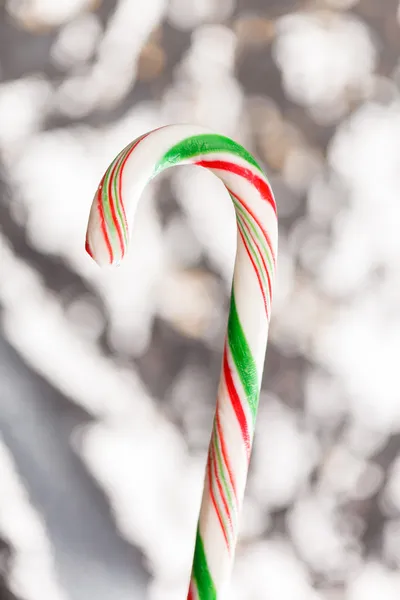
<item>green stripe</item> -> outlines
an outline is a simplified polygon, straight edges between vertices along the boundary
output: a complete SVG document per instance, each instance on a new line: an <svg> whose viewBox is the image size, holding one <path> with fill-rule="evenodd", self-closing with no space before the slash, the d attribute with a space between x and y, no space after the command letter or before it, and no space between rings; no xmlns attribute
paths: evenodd
<svg viewBox="0 0 400 600"><path fill-rule="evenodd" d="M121 210L120 203L123 200L118 197L117 186L117 177L121 168L122 163L127 153L136 142L138 140L135 140L129 144L117 155L108 168L105 175L102 191L102 203L105 215L109 233L115 242L118 235L117 229L112 218L111 207L111 202L113 202L114 198L112 198L108 192L108 186L111 173L115 165L118 164L112 183L112 187L114 191L116 210L116 215L120 224L126 245L128 241L128 233L125 226Z"/></svg>
<svg viewBox="0 0 400 600"><path fill-rule="evenodd" d="M125 244L128 244L128 234L126 228L124 219L121 207L122 198L120 198L118 189L117 185L120 175L122 164L127 154L130 150L132 145L131 143L125 150L123 150L119 157L119 163L117 167L116 171L114 175L113 187L114 193L115 203L117 210L122 231L124 236Z"/></svg>
<svg viewBox="0 0 400 600"><path fill-rule="evenodd" d="M102 202L108 228L108 232L112 237L115 242L117 233L112 216L111 209L111 204L112 200L109 196L108 191L108 186L111 172L114 165L118 157L111 163L111 164L107 170L106 173L102 190Z"/></svg>
<svg viewBox="0 0 400 600"><path fill-rule="evenodd" d="M157 164L155 168L155 174L166 168L198 155L208 154L214 152L225 152L233 154L242 158L255 167L262 173L262 170L252 155L239 144L224 136L213 134L202 134L187 138L178 143L167 151L167 152Z"/></svg>
<svg viewBox="0 0 400 600"><path fill-rule="evenodd" d="M193 575L196 582L199 600L217 600L217 594L209 569L202 539L199 530L197 530L193 567Z"/></svg>
<svg viewBox="0 0 400 600"><path fill-rule="evenodd" d="M219 517L222 521L221 526L224 530L224 534L228 540L228 544L231 544L230 540L231 534L230 530L228 526L229 512L227 516L225 516L225 509L223 501L223 493L220 493L218 482L220 478L220 474L218 470L218 466L215 462L215 458L210 457L210 468L212 492L213 492L215 501L218 505L218 509L217 510ZM215 463L217 475L213 476L213 469Z"/></svg>
<svg viewBox="0 0 400 600"><path fill-rule="evenodd" d="M216 451L216 455L219 468L219 470L225 491L231 510L233 513L234 506L232 500L231 492L225 476L224 468L222 458L222 453L219 444L219 438L217 434L216 428L214 426L214 446ZM229 517L232 522L232 516L230 513Z"/></svg>
<svg viewBox="0 0 400 600"><path fill-rule="evenodd" d="M234 288L232 286L231 302L228 323L228 339L230 350L244 390L252 415L254 425L258 406L259 393L257 369L251 352L238 316L235 299Z"/></svg>
<svg viewBox="0 0 400 600"><path fill-rule="evenodd" d="M259 272L262 278L263 283L265 288L267 288L267 283L264 266L261 264L260 260L256 251L252 240L249 236L244 226L243 221L243 217L239 217L238 222L240 229L248 244L250 252L251 252L252 256L258 267Z"/></svg>
<svg viewBox="0 0 400 600"><path fill-rule="evenodd" d="M272 259L270 255L270 250L268 246L265 242L265 238L259 232L254 223L253 219L250 219L247 212L240 203L236 199L235 197L231 195L231 198L235 206L241 214L246 220L263 249L264 251L264 255L266 258L270 268L271 272L273 273L275 269Z"/></svg>

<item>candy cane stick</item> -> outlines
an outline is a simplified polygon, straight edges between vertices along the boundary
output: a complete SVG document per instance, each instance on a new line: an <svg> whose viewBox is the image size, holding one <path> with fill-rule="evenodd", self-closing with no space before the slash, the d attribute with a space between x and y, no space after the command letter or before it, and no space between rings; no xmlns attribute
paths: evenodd
<svg viewBox="0 0 400 600"><path fill-rule="evenodd" d="M262 374L265 357L277 252L277 225L276 206L270 186L254 158L241 146L228 138L211 133L201 127L186 125L171 125L150 132L138 138L121 151L108 168L95 195L90 214L85 249L100 265L119 263L126 251L129 240L129 227L138 201L147 182L167 168L179 164L193 164L208 168L224 182L235 208L238 229L236 262L234 272L227 334L223 353L222 372L206 469L203 497L198 525L188 600L221 600L230 577L238 531L238 519L243 498L252 444Z"/></svg>

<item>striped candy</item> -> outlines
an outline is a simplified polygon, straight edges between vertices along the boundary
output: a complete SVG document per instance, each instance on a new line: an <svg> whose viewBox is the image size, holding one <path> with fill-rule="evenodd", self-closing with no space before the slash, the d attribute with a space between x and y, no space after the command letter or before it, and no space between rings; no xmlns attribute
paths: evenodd
<svg viewBox="0 0 400 600"><path fill-rule="evenodd" d="M218 394L216 411L207 462L203 497L197 531L192 572L187 600L221 600L231 571L238 530L238 519L243 498L253 437L266 348L277 253L277 225L276 206L269 183L254 158L241 146L228 138L208 132L202 128L188 125L172 125L155 130L140 137L123 149L108 168L95 195L90 215L86 241L87 252L100 264L119 263L126 251L129 240L129 227L138 201L147 182L168 167L180 164L192 164L208 168L224 182L235 208L238 229L236 257L227 334L223 354L221 379Z"/></svg>

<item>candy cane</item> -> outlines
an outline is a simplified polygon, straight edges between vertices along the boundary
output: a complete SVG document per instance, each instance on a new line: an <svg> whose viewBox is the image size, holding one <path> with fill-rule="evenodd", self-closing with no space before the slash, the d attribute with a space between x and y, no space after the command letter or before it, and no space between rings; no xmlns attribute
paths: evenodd
<svg viewBox="0 0 400 600"><path fill-rule="evenodd" d="M119 263L126 251L129 240L129 226L138 201L147 182L167 168L179 164L192 164L207 168L221 179L229 193L235 209L238 229L237 248L226 339L223 352L222 371L207 463L203 496L197 531L188 600L220 600L230 577L238 531L238 519L243 499L253 437L266 348L277 253L277 223L276 206L269 183L254 158L243 147L226 137L211 133L201 127L186 125L171 125L150 132L138 138L121 151L104 174L92 204L86 240L86 250L100 265Z"/></svg>

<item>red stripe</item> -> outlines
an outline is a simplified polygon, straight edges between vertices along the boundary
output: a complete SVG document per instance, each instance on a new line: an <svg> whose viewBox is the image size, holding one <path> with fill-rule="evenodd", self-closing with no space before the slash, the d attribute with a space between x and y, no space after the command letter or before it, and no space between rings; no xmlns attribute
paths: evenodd
<svg viewBox="0 0 400 600"><path fill-rule="evenodd" d="M260 229L263 234L265 238L273 260L274 266L276 266L276 258L273 249L271 241L267 232L263 227L257 217L254 213L242 198L241 198L231 190L227 188L230 194L235 197L235 198L251 216Z"/></svg>
<svg viewBox="0 0 400 600"><path fill-rule="evenodd" d="M264 255L258 244L257 240L253 237L252 238L259 252L259 255L263 264L264 270L267 278L267 282L269 294L269 297L272 301L272 286L270 278L269 271L265 262ZM247 229L249 227L248 226L244 221L244 223ZM251 235L250 230L249 233Z"/></svg>
<svg viewBox="0 0 400 600"><path fill-rule="evenodd" d="M250 457L250 439L246 419L241 402L234 383L228 361L227 348L225 344L223 363L223 370L228 393L242 432L243 439L246 447L248 458Z"/></svg>
<svg viewBox="0 0 400 600"><path fill-rule="evenodd" d="M114 262L113 261L113 253L112 248L108 234L106 225L105 221L105 217L103 204L101 200L101 190L102 190L105 177L105 173L97 190L97 204L100 220L101 231L109 253L110 263Z"/></svg>
<svg viewBox="0 0 400 600"><path fill-rule="evenodd" d="M132 147L130 148L121 165L120 174L118 185L119 195L122 199L122 178L123 170L125 166L126 162L133 151L139 144L141 142L151 134L152 134L168 126L161 126L139 137ZM124 207L122 200L121 205L123 213L125 225L128 230L128 227Z"/></svg>
<svg viewBox="0 0 400 600"><path fill-rule="evenodd" d="M88 255L92 258L93 258L93 254L91 250L89 242L88 237L86 237L85 245L85 249Z"/></svg>
<svg viewBox="0 0 400 600"><path fill-rule="evenodd" d="M215 479L216 479L221 498L225 509L228 520L232 530L233 530L232 523L231 515L224 493L217 470L216 461L215 447L213 446L211 450L212 454L212 460L214 469Z"/></svg>
<svg viewBox="0 0 400 600"><path fill-rule="evenodd" d="M249 169L228 161L216 160L202 160L200 161L196 161L194 164L212 169L217 169L231 172L243 177L256 187L260 194L271 206L275 213L277 213L276 204L270 188L266 181L254 173Z"/></svg>
<svg viewBox="0 0 400 600"><path fill-rule="evenodd" d="M193 586L191 582L188 593L187 600L195 600L194 592L193 590Z"/></svg>
<svg viewBox="0 0 400 600"><path fill-rule="evenodd" d="M269 292L269 296L271 299L272 295L272 288L269 274L264 258L262 250L261 250L256 238L253 236L250 227L246 221L245 217L241 217L241 222L242 224L246 229L250 237L255 245L257 250L258 250L258 255L261 259L267 279L268 288ZM239 220L239 215L238 218Z"/></svg>
<svg viewBox="0 0 400 600"><path fill-rule="evenodd" d="M111 212L112 219L117 231L119 241L120 245L121 255L123 258L124 254L124 241L121 227L119 223L115 208L114 200L112 190L113 178L116 170L118 166L118 160L116 160L112 170L109 178L108 189L108 193L107 193L109 201Z"/></svg>
<svg viewBox="0 0 400 600"><path fill-rule="evenodd" d="M211 455L210 453L207 468L208 480L210 492L210 494L214 508L218 518L226 543L228 549L229 551L229 545L227 537L219 511L214 494L213 488L212 486L211 467L210 462L211 464Z"/></svg>
<svg viewBox="0 0 400 600"><path fill-rule="evenodd" d="M244 236L241 230L241 227L239 226L238 230L242 240L243 244L251 262L258 280L260 289L263 297L264 304L266 312L267 318L269 318L268 308L267 301L263 284L259 271L251 255L251 252L247 244ZM238 217L238 222L242 223L241 218Z"/></svg>
<svg viewBox="0 0 400 600"><path fill-rule="evenodd" d="M123 170L125 166L127 160L133 151L143 139L144 139L152 132L148 132L139 138L130 149L127 153L125 157L122 162L121 167L119 172L118 189L119 198L123 216L125 228L128 232L128 225L125 210L124 204L122 200L122 180Z"/></svg>
<svg viewBox="0 0 400 600"><path fill-rule="evenodd" d="M230 465L227 451L225 442L221 425L219 415L219 410L217 406L216 415L216 423L219 439L221 444L221 448L224 461L226 467L229 475L230 480L234 493L236 501L237 501L236 487L232 471Z"/></svg>
<svg viewBox="0 0 400 600"><path fill-rule="evenodd" d="M112 248L108 234L105 219L104 209L103 204L101 198L101 193L103 186L106 174L105 172L98 188L97 193L97 206L99 214L102 234L108 250L111 264L113 261L113 253ZM128 157L136 146L138 145L140 141L149 135L150 132L140 138L129 151L123 161L121 168L121 175L122 173L122 169ZM124 206L122 201L122 197L120 195L120 201L122 209L125 226L127 227L127 224ZM115 224L115 209L110 199L110 204L112 207L112 216ZM120 238L120 244L121 240L119 227L117 227L118 234ZM119 185L119 192L121 195L121 188Z"/></svg>
<svg viewBox="0 0 400 600"><path fill-rule="evenodd" d="M124 222L125 227L128 232L128 225L126 216L125 209L122 199L122 182L123 170L125 166L126 162L131 154L138 145L142 141L146 138L151 134L167 126L161 126L139 137L132 147L130 148L122 162L120 172L119 171L118 191Z"/></svg>

